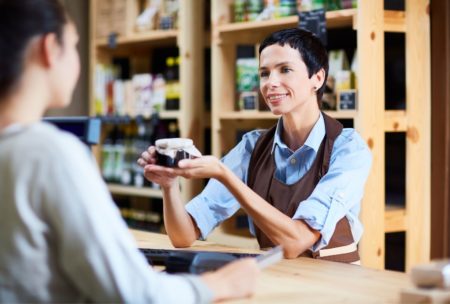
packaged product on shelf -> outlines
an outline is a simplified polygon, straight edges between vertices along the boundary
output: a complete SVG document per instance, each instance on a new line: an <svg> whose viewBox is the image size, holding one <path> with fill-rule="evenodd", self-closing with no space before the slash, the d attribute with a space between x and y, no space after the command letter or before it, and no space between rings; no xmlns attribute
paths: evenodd
<svg viewBox="0 0 450 304"><path fill-rule="evenodd" d="M238 109L243 110L253 110L258 109L258 96L257 94L259 86L258 71L258 60L255 58L238 58L236 62L236 88L238 104ZM255 106L253 107L245 107L245 105L249 106L250 104ZM249 100L252 99L253 101Z"/></svg>
<svg viewBox="0 0 450 304"><path fill-rule="evenodd" d="M103 65L99 64L96 64L95 68L94 83L94 102L95 114L98 115L105 115L106 111L105 109L106 107L106 94L105 87L104 83L105 83L104 77L105 77L104 69Z"/></svg>
<svg viewBox="0 0 450 304"><path fill-rule="evenodd" d="M166 98L166 83L164 78L162 74L157 74L154 79L153 84L153 88L152 101L153 109L157 112L159 112L165 108Z"/></svg>
<svg viewBox="0 0 450 304"><path fill-rule="evenodd" d="M279 7L275 6L275 0L265 0L264 8L263 9L259 14L256 19L256 20L260 21L265 20L269 20L275 18L276 10ZM277 0L276 0L277 2L279 1Z"/></svg>
<svg viewBox="0 0 450 304"><path fill-rule="evenodd" d="M233 13L234 11L234 22L241 22L245 21L246 1L247 0L234 0L233 9L234 7Z"/></svg>
<svg viewBox="0 0 450 304"><path fill-rule="evenodd" d="M121 80L114 80L113 83L113 96L114 114L117 115L121 116L125 115L125 91L124 82Z"/></svg>
<svg viewBox="0 0 450 304"><path fill-rule="evenodd" d="M239 96L239 106L240 110L247 111L258 111L259 109L259 100L258 92L254 91L247 91L245 92L241 92Z"/></svg>
<svg viewBox="0 0 450 304"><path fill-rule="evenodd" d="M340 0L341 8L344 9L357 8L357 0Z"/></svg>
<svg viewBox="0 0 450 304"><path fill-rule="evenodd" d="M352 82L351 71L349 70L340 70L335 73L335 88L336 92L338 92L344 90L348 90L352 88Z"/></svg>
<svg viewBox="0 0 450 304"><path fill-rule="evenodd" d="M279 17L283 17L295 15L297 14L297 0L279 0L279 4L278 15Z"/></svg>
<svg viewBox="0 0 450 304"><path fill-rule="evenodd" d="M327 84L330 90L331 88L333 92L329 92L325 97L327 102L331 108L336 104L337 99L337 95L335 95L339 89L351 89L351 78L347 76L347 72L341 72L348 70L348 60L344 50L329 50L329 70Z"/></svg>
<svg viewBox="0 0 450 304"><path fill-rule="evenodd" d="M147 1L147 5L143 10L138 16L136 19L135 24L135 31L140 32L144 31L148 31L156 29L157 17L159 10L160 12L161 6L161 0L150 0L152 1Z"/></svg>
<svg viewBox="0 0 450 304"><path fill-rule="evenodd" d="M112 114L114 109L113 102L113 84L116 74L112 66L109 65L97 64L95 68L94 86L95 98L95 115L102 115Z"/></svg>
<svg viewBox="0 0 450 304"><path fill-rule="evenodd" d="M136 115L135 100L133 83L132 80L125 80L124 83L125 99L124 97L125 104L124 108L125 114L131 117L135 117Z"/></svg>
<svg viewBox="0 0 450 304"><path fill-rule="evenodd" d="M329 75L335 77L337 72L343 70L348 70L349 68L348 60L344 50L340 49L342 50L333 50L329 51Z"/></svg>
<svg viewBox="0 0 450 304"><path fill-rule="evenodd" d="M263 8L263 1L261 0L248 0L247 3L247 21L253 21L257 19L258 15L262 12Z"/></svg>
<svg viewBox="0 0 450 304"><path fill-rule="evenodd" d="M134 95L134 99L135 111L136 115L141 115L145 117L149 117L152 113L152 103L151 105L152 97L152 78L151 74L137 74L132 77Z"/></svg>
<svg viewBox="0 0 450 304"><path fill-rule="evenodd" d="M355 49L351 64L350 69L352 73L352 88L357 89L358 87L358 62L357 53L357 49Z"/></svg>
<svg viewBox="0 0 450 304"><path fill-rule="evenodd" d="M325 4L327 12L328 11L338 10L341 9L341 0L326 0Z"/></svg>
<svg viewBox="0 0 450 304"><path fill-rule="evenodd" d="M301 4L297 4L298 10L301 11L308 11L321 9L325 9L326 7L326 0L301 0L300 3Z"/></svg>
<svg viewBox="0 0 450 304"><path fill-rule="evenodd" d="M179 5L179 1L177 0L163 0L160 13L159 28L165 30L170 29L174 29L178 28L178 19Z"/></svg>

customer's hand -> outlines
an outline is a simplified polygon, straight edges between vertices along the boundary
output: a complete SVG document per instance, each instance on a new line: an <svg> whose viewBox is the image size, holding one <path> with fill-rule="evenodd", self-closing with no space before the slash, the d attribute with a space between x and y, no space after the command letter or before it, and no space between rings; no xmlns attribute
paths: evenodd
<svg viewBox="0 0 450 304"><path fill-rule="evenodd" d="M243 258L245 259L240 259L224 266L217 271L203 274L201 278L212 291L214 295L214 301L247 297L253 295L255 290L257 277L260 272L260 270L255 259L253 258Z"/></svg>

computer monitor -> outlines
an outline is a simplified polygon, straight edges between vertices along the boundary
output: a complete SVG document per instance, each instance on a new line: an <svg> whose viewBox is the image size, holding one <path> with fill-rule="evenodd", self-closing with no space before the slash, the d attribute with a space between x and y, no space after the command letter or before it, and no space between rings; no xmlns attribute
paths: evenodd
<svg viewBox="0 0 450 304"><path fill-rule="evenodd" d="M101 121L99 118L83 116L76 116L72 117L47 117L43 118L43 120L52 124L53 124L60 129L69 132L73 134L77 137L84 143L89 146L98 144L100 140L101 128Z"/></svg>

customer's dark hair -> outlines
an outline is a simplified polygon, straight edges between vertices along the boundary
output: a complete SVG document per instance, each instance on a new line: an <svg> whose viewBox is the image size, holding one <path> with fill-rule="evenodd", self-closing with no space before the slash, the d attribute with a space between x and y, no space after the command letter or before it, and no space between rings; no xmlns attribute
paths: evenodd
<svg viewBox="0 0 450 304"><path fill-rule="evenodd" d="M23 70L25 52L31 39L39 35L51 33L55 33L58 41L62 45L64 25L68 22L68 17L61 3L57 0L0 0L0 98L3 98L11 92L17 84Z"/></svg>
<svg viewBox="0 0 450 304"><path fill-rule="evenodd" d="M317 90L317 98L319 105L320 105L325 88L328 75L329 64L328 63L328 54L324 46L318 37L311 32L300 28L292 28L288 29L284 29L273 33L264 39L259 48L259 55L267 47L276 44L283 46L287 44L291 47L298 50L308 70L309 78L323 68L325 72L325 77L323 85Z"/></svg>

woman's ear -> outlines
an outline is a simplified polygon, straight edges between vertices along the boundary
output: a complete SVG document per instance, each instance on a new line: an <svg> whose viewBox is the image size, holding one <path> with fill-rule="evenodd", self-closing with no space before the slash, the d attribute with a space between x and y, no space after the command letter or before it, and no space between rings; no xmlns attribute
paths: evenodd
<svg viewBox="0 0 450 304"><path fill-rule="evenodd" d="M61 48L60 43L59 43L55 33L48 33L50 34L45 34L42 39L41 46L41 52L43 63L46 67L51 67L56 63L57 59L60 54Z"/></svg>
<svg viewBox="0 0 450 304"><path fill-rule="evenodd" d="M313 82L313 86L315 89L316 92L319 88L321 88L324 82L325 78L325 71L322 67L318 72L314 74L311 78Z"/></svg>

